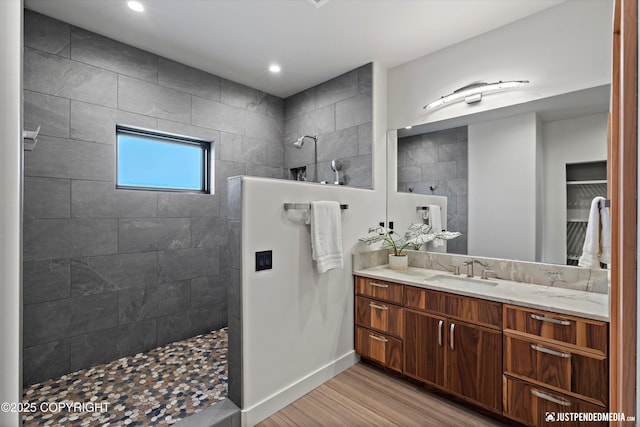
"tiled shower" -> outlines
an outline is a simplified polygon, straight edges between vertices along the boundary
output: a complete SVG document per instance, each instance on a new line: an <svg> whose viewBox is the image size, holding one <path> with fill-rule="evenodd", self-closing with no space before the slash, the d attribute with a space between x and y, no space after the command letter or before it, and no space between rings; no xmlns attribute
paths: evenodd
<svg viewBox="0 0 640 427"><path fill-rule="evenodd" d="M298 161L307 165L308 159L287 157L288 137L298 132L317 133L325 156L345 159L352 186L371 186L371 63L285 100L118 42L25 9L24 92L25 130L42 126L35 150L25 153L23 380L27 386L225 327L227 323L227 299L229 258L226 198L227 177L246 174L271 178L288 178L288 167ZM215 195L145 191L115 190L115 124L152 129L214 141Z"/></svg>

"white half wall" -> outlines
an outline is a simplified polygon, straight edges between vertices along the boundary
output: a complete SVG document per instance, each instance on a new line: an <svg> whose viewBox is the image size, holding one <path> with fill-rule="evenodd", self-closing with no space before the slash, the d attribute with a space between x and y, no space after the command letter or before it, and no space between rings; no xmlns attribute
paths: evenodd
<svg viewBox="0 0 640 427"><path fill-rule="evenodd" d="M608 114L599 114L545 123L542 128L543 138L544 178L544 222L542 231L543 253L542 262L566 264L566 223L567 217L566 164L607 160L607 132Z"/></svg>
<svg viewBox="0 0 640 427"><path fill-rule="evenodd" d="M536 205L537 171L536 161L537 143L536 131L537 127L536 113L531 113L507 118L469 125L468 130L468 209L469 216L468 255L522 260L527 261L535 261L536 249L536 225L537 209Z"/></svg>
<svg viewBox="0 0 640 427"><path fill-rule="evenodd" d="M23 6L22 0L2 0L0 4L0 63L3 67L0 76L0 274L0 402L17 403L21 401L22 392L21 337L21 270L22 248L21 240L22 220L22 41ZM21 426L20 413L0 411L0 426Z"/></svg>
<svg viewBox="0 0 640 427"><path fill-rule="evenodd" d="M295 400L355 362L353 329L354 308L351 252L363 249L357 239L367 234L368 227L385 220L385 200L371 190L278 180L244 177L242 181L242 249L243 409L246 425L253 425ZM319 274L311 257L310 227L304 224L304 211L284 211L283 206L286 202L307 203L316 200L334 200L350 206L342 214L344 268ZM255 272L255 251L273 250L273 269Z"/></svg>
<svg viewBox="0 0 640 427"><path fill-rule="evenodd" d="M389 129L395 129L410 125L437 121L611 83L611 44L613 5L611 0L599 1L568 1L492 31L399 66L389 70ZM456 89L474 82L512 80L530 80L530 84L520 89L487 96L480 103L468 105L463 102L426 114L422 107L429 102Z"/></svg>

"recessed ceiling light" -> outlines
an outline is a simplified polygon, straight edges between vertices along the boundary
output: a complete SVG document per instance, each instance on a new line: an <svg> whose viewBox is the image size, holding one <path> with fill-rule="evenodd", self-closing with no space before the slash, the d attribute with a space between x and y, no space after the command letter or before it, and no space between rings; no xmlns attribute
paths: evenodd
<svg viewBox="0 0 640 427"><path fill-rule="evenodd" d="M140 2L136 1L128 1L127 5L128 5L129 8L137 12L142 12L144 11L144 7Z"/></svg>
<svg viewBox="0 0 640 427"><path fill-rule="evenodd" d="M276 64L273 64L269 66L269 71L271 71L273 73L277 73L281 71L281 67L280 66Z"/></svg>

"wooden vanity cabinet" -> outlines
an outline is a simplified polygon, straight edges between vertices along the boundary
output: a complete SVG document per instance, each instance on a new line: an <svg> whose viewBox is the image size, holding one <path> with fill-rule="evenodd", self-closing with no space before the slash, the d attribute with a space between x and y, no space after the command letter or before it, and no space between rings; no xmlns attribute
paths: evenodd
<svg viewBox="0 0 640 427"><path fill-rule="evenodd" d="M562 414L572 412L608 412L608 323L521 307L443 292L356 276L355 348L357 353L384 366L526 425L537 426L549 425L544 419L551 414ZM562 425L599 426L607 423L572 423L563 421Z"/></svg>

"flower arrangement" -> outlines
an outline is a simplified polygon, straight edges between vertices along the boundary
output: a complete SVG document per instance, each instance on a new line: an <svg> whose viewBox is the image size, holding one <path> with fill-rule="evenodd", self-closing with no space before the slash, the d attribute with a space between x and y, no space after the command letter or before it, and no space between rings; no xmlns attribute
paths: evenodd
<svg viewBox="0 0 640 427"><path fill-rule="evenodd" d="M382 247L393 250L393 255L397 256L401 256L403 251L410 246L415 250L419 250L423 244L425 244L436 239L449 240L461 235L462 233L446 231L436 232L432 231L432 226L418 223L412 223L403 236L393 230L380 226L368 228L369 235L358 240L368 245L383 241Z"/></svg>

